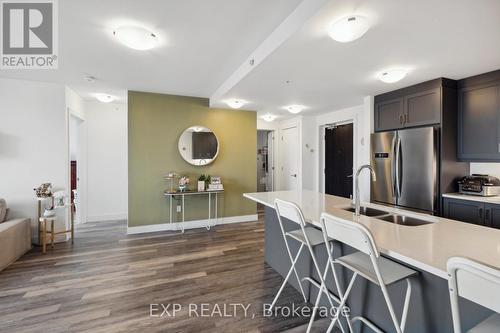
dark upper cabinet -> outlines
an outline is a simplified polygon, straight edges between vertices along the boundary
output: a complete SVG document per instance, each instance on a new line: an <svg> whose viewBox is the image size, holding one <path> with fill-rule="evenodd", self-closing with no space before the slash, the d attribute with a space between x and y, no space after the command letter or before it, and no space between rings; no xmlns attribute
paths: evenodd
<svg viewBox="0 0 500 333"><path fill-rule="evenodd" d="M375 119L375 131L381 131L394 130L412 127L433 125L437 125L441 123L441 117L443 109L443 87L456 89L456 82L448 79L437 79L376 96L375 99L374 115Z"/></svg>
<svg viewBox="0 0 500 333"><path fill-rule="evenodd" d="M448 198L444 198L443 217L464 222L480 225L485 225L485 221L484 218L485 214L485 210L484 203L481 202L462 200Z"/></svg>
<svg viewBox="0 0 500 333"><path fill-rule="evenodd" d="M432 89L410 95L404 97L404 127L411 127L429 125L438 124L440 123L441 107L441 90L438 88Z"/></svg>
<svg viewBox="0 0 500 333"><path fill-rule="evenodd" d="M500 80L496 81L477 84L466 84L458 90L458 157L465 161L500 161Z"/></svg>
<svg viewBox="0 0 500 333"><path fill-rule="evenodd" d="M495 228L500 229L500 205L494 204L485 204L485 225L491 227Z"/></svg>
<svg viewBox="0 0 500 333"><path fill-rule="evenodd" d="M385 101L375 104L375 126L378 131L390 130L400 128L403 123L403 98L398 98L391 100Z"/></svg>

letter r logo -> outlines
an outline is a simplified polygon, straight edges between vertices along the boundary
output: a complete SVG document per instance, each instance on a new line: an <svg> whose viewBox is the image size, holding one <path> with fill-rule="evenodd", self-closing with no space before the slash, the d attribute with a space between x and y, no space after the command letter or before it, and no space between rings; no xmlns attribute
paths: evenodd
<svg viewBox="0 0 500 333"><path fill-rule="evenodd" d="M2 38L3 54L53 54L53 3L49 2L22 2L2 1Z"/></svg>

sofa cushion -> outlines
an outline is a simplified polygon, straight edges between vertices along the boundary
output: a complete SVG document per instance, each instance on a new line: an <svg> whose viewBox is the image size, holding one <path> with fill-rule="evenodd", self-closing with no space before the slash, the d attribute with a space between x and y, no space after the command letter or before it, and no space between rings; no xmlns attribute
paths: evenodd
<svg viewBox="0 0 500 333"><path fill-rule="evenodd" d="M4 199L0 199L0 223L4 222L6 218L7 212L7 205L5 200Z"/></svg>
<svg viewBox="0 0 500 333"><path fill-rule="evenodd" d="M0 271L19 258L25 253L31 249L31 226L30 219L13 219L0 224Z"/></svg>

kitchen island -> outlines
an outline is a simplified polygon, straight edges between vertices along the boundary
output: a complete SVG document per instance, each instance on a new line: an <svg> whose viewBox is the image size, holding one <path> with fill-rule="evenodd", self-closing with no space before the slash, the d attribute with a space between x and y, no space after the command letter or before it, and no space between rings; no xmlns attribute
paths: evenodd
<svg viewBox="0 0 500 333"><path fill-rule="evenodd" d="M352 212L345 210L351 206L351 200L306 190L300 191L287 191L252 193L243 194L246 198L265 205L265 261L282 275L286 274L290 265L274 208L274 199L280 199L296 203L302 210L307 221L316 227L320 227L320 214L326 212L344 220L355 220L367 227L373 235L381 254L420 272L412 281L413 287L409 313L405 332L418 333L426 332L453 333L447 280L446 263L450 257L461 256L476 260L493 267L500 268L500 231L488 228L385 206L370 204L364 205L388 212L425 220L428 224L417 226L406 226L383 221L377 218L365 216L355 217ZM356 283L348 303L354 315L363 314L388 333L394 331L390 318L379 288L361 279ZM488 316L492 312L468 301L461 300L463 328L467 329ZM406 284L402 282L388 288L397 314L400 317ZM301 276L308 276L312 273L310 257L304 253L299 260L298 269ZM350 253L354 250L341 244L335 243L335 257ZM327 258L324 248L317 247L316 252L322 268L326 262ZM316 288L306 288L311 300L315 300ZM290 221L285 221L285 227L289 230L298 228L296 224ZM344 286L350 273L343 271L340 275ZM333 288L333 282L330 275L328 282L329 287ZM290 283L298 289L297 282L291 278ZM298 246L291 250L298 251Z"/></svg>

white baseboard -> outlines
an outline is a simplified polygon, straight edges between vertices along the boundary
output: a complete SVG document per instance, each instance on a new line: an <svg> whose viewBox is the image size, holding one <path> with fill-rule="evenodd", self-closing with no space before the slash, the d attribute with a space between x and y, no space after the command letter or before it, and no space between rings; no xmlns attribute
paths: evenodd
<svg viewBox="0 0 500 333"><path fill-rule="evenodd" d="M87 216L87 218L85 222L97 222L110 221L123 220L127 220L128 216L128 214L127 213L123 213L121 214L111 214L96 216Z"/></svg>
<svg viewBox="0 0 500 333"><path fill-rule="evenodd" d="M151 225L132 227L127 227L127 234L136 234L156 232L163 231L175 231L182 230L182 222L177 222L173 223L166 223ZM228 217L219 218L216 225L227 224L257 221L259 216L256 214L248 215ZM188 221L184 222L184 229L188 229L203 228L207 225L209 219L200 220ZM211 220L212 227L215 220Z"/></svg>

